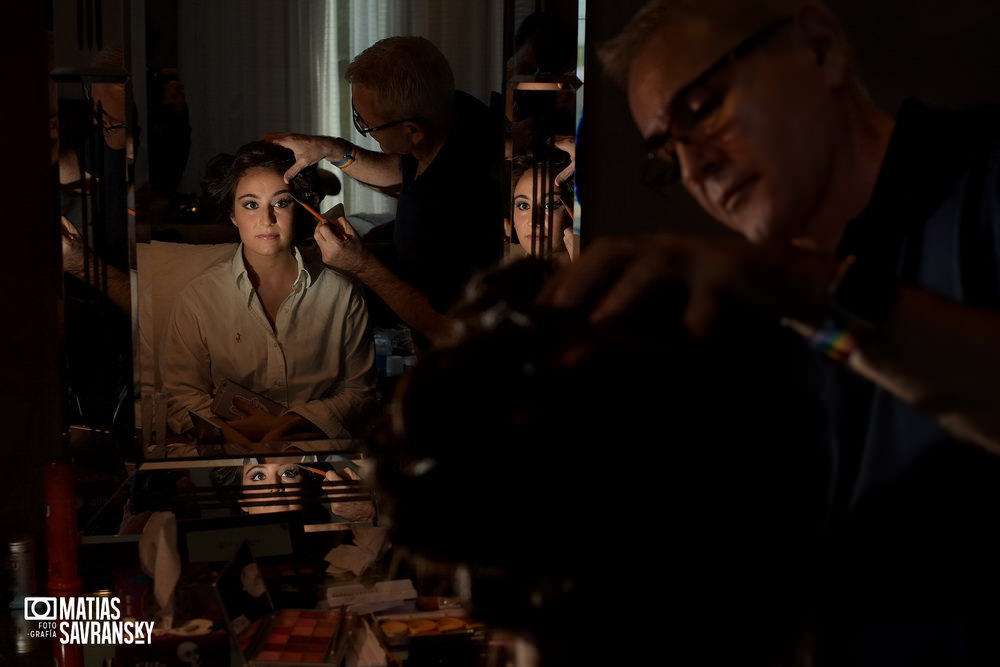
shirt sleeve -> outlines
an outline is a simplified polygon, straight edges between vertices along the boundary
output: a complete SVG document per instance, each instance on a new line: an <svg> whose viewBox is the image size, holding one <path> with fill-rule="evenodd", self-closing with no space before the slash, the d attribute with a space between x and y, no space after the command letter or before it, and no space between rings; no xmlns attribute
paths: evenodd
<svg viewBox="0 0 1000 667"><path fill-rule="evenodd" d="M202 325L207 319L199 316L198 302L185 290L177 300L170 316L161 344L160 367L163 386L167 393L167 421L170 429L177 433L183 433L193 426L187 410L209 414L212 396L211 361Z"/></svg>

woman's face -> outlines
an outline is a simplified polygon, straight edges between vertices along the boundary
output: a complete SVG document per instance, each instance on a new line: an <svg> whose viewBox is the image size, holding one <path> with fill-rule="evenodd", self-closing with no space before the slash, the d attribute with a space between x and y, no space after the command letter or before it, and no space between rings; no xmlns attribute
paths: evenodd
<svg viewBox="0 0 1000 667"><path fill-rule="evenodd" d="M244 504L244 510L249 513L271 513L302 509L301 469L294 463L259 463L243 465L241 481L244 491L244 499L249 502ZM298 485L286 489L284 485ZM266 488L269 484L273 488Z"/></svg>
<svg viewBox="0 0 1000 667"><path fill-rule="evenodd" d="M514 189L514 201L513 222L519 242L526 253L534 255L546 255L551 241L551 254L566 253L566 248L563 242L563 232L570 224L568 212L557 190L552 182L542 183L534 183L536 170L530 169L525 171L518 180ZM541 223L533 229L533 222L536 218Z"/></svg>
<svg viewBox="0 0 1000 667"><path fill-rule="evenodd" d="M239 179L234 194L234 203L231 218L239 230L245 253L249 255L272 256L289 252L293 242L294 203L289 186L284 182L282 173L268 168L251 168Z"/></svg>

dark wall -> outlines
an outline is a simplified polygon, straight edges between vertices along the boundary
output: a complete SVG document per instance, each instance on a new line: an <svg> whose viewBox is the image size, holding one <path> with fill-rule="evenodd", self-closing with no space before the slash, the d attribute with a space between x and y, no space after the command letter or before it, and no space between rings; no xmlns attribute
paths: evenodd
<svg viewBox="0 0 1000 667"><path fill-rule="evenodd" d="M840 18L854 43L858 64L874 98L888 110L894 111L905 97L916 96L931 104L957 107L981 103L1000 102L1000 3L977 0L927 0L917 3L907 0L831 0L827 3ZM583 207L582 230L584 244L599 235L662 230L699 233L728 233L699 210L680 188L668 199L646 190L640 183L643 146L628 114L623 93L603 77L596 59L596 46L618 31L644 0L587 3L584 114L578 149L580 198Z"/></svg>

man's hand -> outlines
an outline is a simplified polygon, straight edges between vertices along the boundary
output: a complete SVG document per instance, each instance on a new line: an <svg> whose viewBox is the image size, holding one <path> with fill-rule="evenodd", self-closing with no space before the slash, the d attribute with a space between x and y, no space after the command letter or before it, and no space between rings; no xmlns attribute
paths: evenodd
<svg viewBox="0 0 1000 667"><path fill-rule="evenodd" d="M83 243L78 231L72 223L65 216L61 216L63 271L82 278L85 270L84 263L84 252Z"/></svg>
<svg viewBox="0 0 1000 667"><path fill-rule="evenodd" d="M284 181L288 182L305 167L318 163L322 159L330 157L337 161L350 150L350 146L345 140L333 137L290 133L270 133L262 136L260 140L270 142L287 148L293 151L296 161L284 174Z"/></svg>
<svg viewBox="0 0 1000 667"><path fill-rule="evenodd" d="M591 307L590 319L595 322L617 318L633 307L648 293L671 284L680 284L688 289L688 299L683 315L684 324L695 334L704 334L712 326L725 302L733 299L780 318L812 323L822 318L827 302L826 290L836 269L835 260L783 245L755 245L741 239L650 234L599 239L551 280L539 298L551 305L568 308Z"/></svg>
<svg viewBox="0 0 1000 667"><path fill-rule="evenodd" d="M314 233L314 238L321 251L323 262L336 269L357 275L363 271L368 260L368 254L360 237L344 216L337 219L318 224Z"/></svg>

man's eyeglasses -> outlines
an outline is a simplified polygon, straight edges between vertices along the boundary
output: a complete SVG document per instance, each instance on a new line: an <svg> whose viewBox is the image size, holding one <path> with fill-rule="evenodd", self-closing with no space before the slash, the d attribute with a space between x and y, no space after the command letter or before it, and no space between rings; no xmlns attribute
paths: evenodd
<svg viewBox="0 0 1000 667"><path fill-rule="evenodd" d="M680 166L676 151L677 144L690 144L700 140L699 131L705 129L707 121L723 102L726 93L711 89L707 84L711 79L728 66L744 57L762 44L782 27L792 21L794 17L785 17L768 24L748 37L712 64L677 93L670 104L669 126L666 130L646 140L646 162L643 174L643 182L648 186L658 189L664 189L676 183L680 176Z"/></svg>
<svg viewBox="0 0 1000 667"><path fill-rule="evenodd" d="M352 117L354 126L359 133L363 136L368 136L373 133L379 131L407 122L417 122L423 120L416 117L406 118L390 122L374 127L368 127L355 108L352 102Z"/></svg>
<svg viewBox="0 0 1000 667"><path fill-rule="evenodd" d="M124 129L128 126L124 123L115 123L109 122L107 117L101 118L101 124L104 132L109 135L113 132Z"/></svg>

